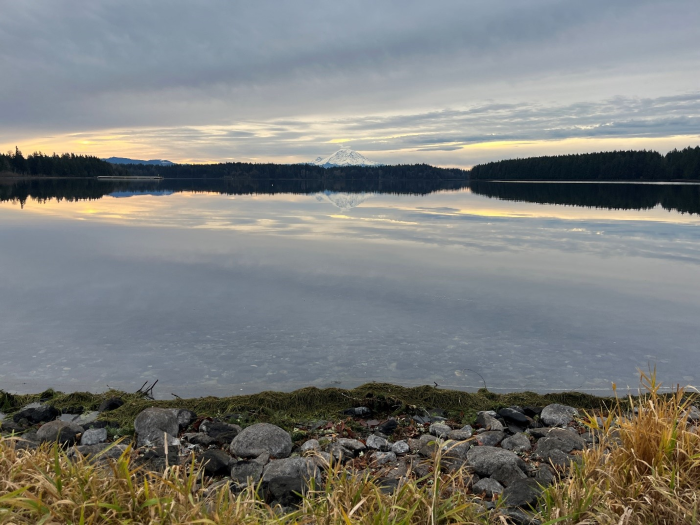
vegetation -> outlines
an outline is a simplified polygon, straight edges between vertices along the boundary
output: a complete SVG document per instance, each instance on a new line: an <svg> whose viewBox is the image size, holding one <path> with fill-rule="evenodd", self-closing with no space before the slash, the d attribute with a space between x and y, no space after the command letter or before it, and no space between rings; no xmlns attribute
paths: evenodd
<svg viewBox="0 0 700 525"><path fill-rule="evenodd" d="M654 151L619 151L598 153L535 157L531 158L506 160L474 166L469 176L473 180L571 181L575 180L604 181L700 180L700 147L689 147L680 151L674 150L664 156Z"/></svg>
<svg viewBox="0 0 700 525"><path fill-rule="evenodd" d="M39 177L90 177L123 175L127 173L120 167L111 165L95 156L85 156L65 153L61 155L54 154L50 156L39 153L34 153L25 158L20 150L16 148L14 153L0 154L0 175L6 175Z"/></svg>

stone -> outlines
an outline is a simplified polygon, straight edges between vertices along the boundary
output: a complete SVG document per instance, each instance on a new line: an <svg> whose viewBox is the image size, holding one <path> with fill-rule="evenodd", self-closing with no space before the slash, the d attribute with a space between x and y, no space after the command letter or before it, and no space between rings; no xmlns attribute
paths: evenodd
<svg viewBox="0 0 700 525"><path fill-rule="evenodd" d="M371 458L373 465L378 466L384 465L384 464L396 462L397 458L395 453L391 452L376 452L372 454Z"/></svg>
<svg viewBox="0 0 700 525"><path fill-rule="evenodd" d="M377 479L376 483L381 492L385 494L390 495L394 493L398 488L401 482L401 478L395 478L381 477Z"/></svg>
<svg viewBox="0 0 700 525"><path fill-rule="evenodd" d="M187 433L182 436L186 441L192 444L201 446L206 448L217 443L216 439L202 432L196 433Z"/></svg>
<svg viewBox="0 0 700 525"><path fill-rule="evenodd" d="M229 445L232 441L242 430L240 426L235 424L231 424L219 421L206 421L201 424L199 428L200 432L204 432L218 443Z"/></svg>
<svg viewBox="0 0 700 525"><path fill-rule="evenodd" d="M367 407L361 406L344 410L344 414L352 416L361 417L369 416L371 414L371 410Z"/></svg>
<svg viewBox="0 0 700 525"><path fill-rule="evenodd" d="M505 432L499 431L487 431L477 435L476 440L480 446L488 446L493 447L499 444L506 436Z"/></svg>
<svg viewBox="0 0 700 525"><path fill-rule="evenodd" d="M543 491L542 487L537 480L529 478L515 481L503 490L502 498L506 506L513 507L522 507L535 509L536 504Z"/></svg>
<svg viewBox="0 0 700 525"><path fill-rule="evenodd" d="M307 490L307 485L302 478L290 476L281 476L273 479L266 483L266 500L272 505L291 506L296 505L301 499L301 495Z"/></svg>
<svg viewBox="0 0 700 525"><path fill-rule="evenodd" d="M520 411L513 407L503 408L498 411L498 415L502 417L508 425L513 424L517 426L522 428L526 428L530 426L533 422L533 420Z"/></svg>
<svg viewBox="0 0 700 525"><path fill-rule="evenodd" d="M571 440L560 439L556 437L548 437L539 439L536 446L536 454L542 456L540 455L546 454L552 450L556 449L568 454L573 450L580 450L583 448Z"/></svg>
<svg viewBox="0 0 700 525"><path fill-rule="evenodd" d="M7 416L6 414L0 411L0 424Z"/></svg>
<svg viewBox="0 0 700 525"><path fill-rule="evenodd" d="M333 459L338 462L344 462L352 459L356 456L354 452L344 447L337 443L332 443L328 450Z"/></svg>
<svg viewBox="0 0 700 525"><path fill-rule="evenodd" d="M98 443L100 444L75 446L68 451L67 455L69 459L74 459L78 452L81 456L98 461L116 460L128 449L127 445L119 443Z"/></svg>
<svg viewBox="0 0 700 525"><path fill-rule="evenodd" d="M441 423L434 423L430 425L429 430L430 434L441 438L446 437L448 433L452 430L448 425Z"/></svg>
<svg viewBox="0 0 700 525"><path fill-rule="evenodd" d="M56 420L44 424L37 430L37 437L40 442L57 442L63 445L72 445L76 442L78 435L83 432L83 428L72 423Z"/></svg>
<svg viewBox="0 0 700 525"><path fill-rule="evenodd" d="M480 446L471 448L466 455L467 464L472 467L477 475L487 477L492 477L498 481L503 485L506 486L514 480L527 477L527 466L524 461L513 452L499 448L486 446Z"/></svg>
<svg viewBox="0 0 700 525"><path fill-rule="evenodd" d="M700 422L700 409L692 404L684 413L684 415L687 419L688 423L693 424Z"/></svg>
<svg viewBox="0 0 700 525"><path fill-rule="evenodd" d="M541 522L528 513L523 510L519 508L504 508L500 510L500 515L509 518L509 523L513 523L515 525L541 525Z"/></svg>
<svg viewBox="0 0 700 525"><path fill-rule="evenodd" d="M491 478L487 477L481 479L472 486L472 492L478 495L482 495L489 499L492 499L494 495L498 495L504 492L504 487L497 481Z"/></svg>
<svg viewBox="0 0 700 525"><path fill-rule="evenodd" d="M202 461L204 468L205 475L212 476L226 475L230 474L230 469L231 457L221 450L217 449L211 449L204 452L202 456Z"/></svg>
<svg viewBox="0 0 700 525"><path fill-rule="evenodd" d="M90 445L95 445L107 441L107 428L93 428L84 431L81 437L80 444L81 446Z"/></svg>
<svg viewBox="0 0 700 525"><path fill-rule="evenodd" d="M49 422L55 420L59 415L59 411L54 407L47 404L33 403L26 406L13 416L13 421L18 423L23 419L27 419L30 424L35 424Z"/></svg>
<svg viewBox="0 0 700 525"><path fill-rule="evenodd" d="M119 397L112 397L104 400L100 405L97 412L102 412L111 411L119 408L124 404L124 400Z"/></svg>
<svg viewBox="0 0 700 525"><path fill-rule="evenodd" d="M534 474L534 478L543 486L548 486L553 484L555 480L555 474L552 468L545 464L541 464Z"/></svg>
<svg viewBox="0 0 700 525"><path fill-rule="evenodd" d="M391 436L398 426L398 422L394 419L390 419L385 422L377 426L376 431L381 433L387 436Z"/></svg>
<svg viewBox="0 0 700 525"><path fill-rule="evenodd" d="M139 413L135 419L134 424L138 447L163 445L166 438L169 446L175 446L179 444L177 437L179 429L179 425L176 415L169 409L151 407L146 409Z"/></svg>
<svg viewBox="0 0 700 525"><path fill-rule="evenodd" d="M518 433L505 439L501 443L501 447L507 450L510 450L516 452L526 452L531 450L532 446L530 441L528 437L523 433Z"/></svg>
<svg viewBox="0 0 700 525"><path fill-rule="evenodd" d="M184 430L188 427L197 419L197 415L193 411L186 409L179 409L175 408L171 410L177 419L179 428L180 430Z"/></svg>
<svg viewBox="0 0 700 525"><path fill-rule="evenodd" d="M300 449L301 454L317 452L321 450L320 444L318 440L314 439L310 439L303 443Z"/></svg>
<svg viewBox="0 0 700 525"><path fill-rule="evenodd" d="M470 425L466 425L462 428L457 430L452 430L447 434L447 438L451 440L457 441L461 441L469 439L473 436L473 429Z"/></svg>
<svg viewBox="0 0 700 525"><path fill-rule="evenodd" d="M565 443L566 446L562 445L561 449L567 452L574 450L584 450L586 445L585 439L575 431L569 428L552 428L547 427L543 428L531 429L527 432L537 439L546 438L555 438Z"/></svg>
<svg viewBox="0 0 700 525"><path fill-rule="evenodd" d="M487 430L496 431L501 431L505 429L502 423L496 419L497 415L494 411L481 411L477 413L476 424L483 428Z"/></svg>
<svg viewBox="0 0 700 525"><path fill-rule="evenodd" d="M564 452L556 448L543 451L536 451L534 457L550 464L556 467L568 467L571 461L575 461L575 457Z"/></svg>
<svg viewBox="0 0 700 525"><path fill-rule="evenodd" d="M366 440L366 447L374 450L385 451L385 452L391 450L391 444L384 438L374 435L369 435Z"/></svg>
<svg viewBox="0 0 700 525"><path fill-rule="evenodd" d="M292 458L280 459L272 461L264 468L262 477L263 481L268 482L275 478L282 477L294 477L302 479L308 482L313 479L318 487L321 482L321 476L320 471L316 464L311 458L297 457L290 457Z"/></svg>
<svg viewBox="0 0 700 525"><path fill-rule="evenodd" d="M401 440L392 444L391 451L398 455L406 454L411 450L408 444L405 440Z"/></svg>
<svg viewBox="0 0 700 525"><path fill-rule="evenodd" d="M10 419L6 419L0 423L0 430L3 434L20 433L22 432L27 428L17 423L16 423Z"/></svg>
<svg viewBox="0 0 700 525"><path fill-rule="evenodd" d="M472 446L472 442L461 441L455 442L449 441L442 445L442 449L444 459L449 460L462 460L466 459L467 454Z"/></svg>
<svg viewBox="0 0 700 525"><path fill-rule="evenodd" d="M94 423L100 415L100 411L92 411L90 412L83 413L75 417L72 422L84 428L88 425Z"/></svg>
<svg viewBox="0 0 700 525"><path fill-rule="evenodd" d="M277 458L285 458L290 455L292 448L292 442L290 434L281 428L271 424L265 423L259 423L250 426L242 430L233 440L230 445L230 449L231 453L239 457L246 458L254 458L265 452Z"/></svg>
<svg viewBox="0 0 700 525"><path fill-rule="evenodd" d="M344 438L338 438L335 442L344 448L356 454L365 450L367 446L360 441L356 439Z"/></svg>
<svg viewBox="0 0 700 525"><path fill-rule="evenodd" d="M566 427L578 415L578 411L574 408L569 406L558 404L550 404L543 409L540 415L540 418L545 425L552 427Z"/></svg>
<svg viewBox="0 0 700 525"><path fill-rule="evenodd" d="M232 463L231 466L230 477L240 486L246 486L250 483L256 485L262 476L264 466L260 463L253 460L240 460Z"/></svg>

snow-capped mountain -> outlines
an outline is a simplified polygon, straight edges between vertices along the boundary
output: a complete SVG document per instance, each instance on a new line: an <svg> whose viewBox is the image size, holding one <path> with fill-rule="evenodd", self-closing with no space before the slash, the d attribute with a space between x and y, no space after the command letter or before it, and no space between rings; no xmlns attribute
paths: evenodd
<svg viewBox="0 0 700 525"><path fill-rule="evenodd" d="M369 160L359 153L354 151L348 147L341 147L341 149L326 158L319 157L310 164L312 164L326 168L348 166L360 166L365 167L380 166L380 164Z"/></svg>
<svg viewBox="0 0 700 525"><path fill-rule="evenodd" d="M320 202L329 202L341 210L346 211L358 206L375 195L375 193L369 192L354 193L338 192L327 191L316 193L316 199Z"/></svg>

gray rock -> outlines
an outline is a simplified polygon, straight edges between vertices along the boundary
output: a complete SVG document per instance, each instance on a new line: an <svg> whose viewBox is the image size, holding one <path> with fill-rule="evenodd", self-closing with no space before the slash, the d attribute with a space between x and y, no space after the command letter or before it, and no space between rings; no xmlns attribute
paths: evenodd
<svg viewBox="0 0 700 525"><path fill-rule="evenodd" d="M173 413L177 419L179 428L180 430L184 430L197 419L197 415L193 411L186 409L179 409L170 409Z"/></svg>
<svg viewBox="0 0 700 525"><path fill-rule="evenodd" d="M358 453L364 451L366 448L365 444L364 444L358 440L354 439L346 438L340 438L336 440L339 445L346 449L351 451L354 453Z"/></svg>
<svg viewBox="0 0 700 525"><path fill-rule="evenodd" d="M508 425L514 425L523 429L529 427L534 421L522 412L518 410L514 407L509 407L498 410L498 415L503 418Z"/></svg>
<svg viewBox="0 0 700 525"><path fill-rule="evenodd" d="M537 450L534 455L535 458L550 464L556 467L568 467L572 461L576 461L576 457L568 454L556 448L544 450Z"/></svg>
<svg viewBox="0 0 700 525"><path fill-rule="evenodd" d="M80 442L80 446L91 445L95 445L107 441L107 428L92 428L83 432Z"/></svg>
<svg viewBox="0 0 700 525"><path fill-rule="evenodd" d="M501 443L502 448L516 452L526 452L530 450L532 446L528 437L523 433L518 433L514 435L505 439Z"/></svg>
<svg viewBox="0 0 700 525"><path fill-rule="evenodd" d="M119 397L113 397L105 400L101 403L98 409L98 412L112 411L122 406L124 403L123 399Z"/></svg>
<svg viewBox="0 0 700 525"><path fill-rule="evenodd" d="M31 424L35 424L52 421L59 416L59 411L55 408L47 404L36 403L32 403L24 407L13 416L13 421L17 423L26 418Z"/></svg>
<svg viewBox="0 0 700 525"><path fill-rule="evenodd" d="M200 431L205 433L222 445L229 445L232 441L242 430L240 426L235 424L231 424L219 421L205 421L200 426Z"/></svg>
<svg viewBox="0 0 700 525"><path fill-rule="evenodd" d="M404 440L400 440L392 444L391 451L398 455L407 454L410 450L408 443Z"/></svg>
<svg viewBox="0 0 700 525"><path fill-rule="evenodd" d="M232 458L223 451L218 449L211 449L206 451L205 451L202 457L202 463L204 467L205 474L211 476L228 475L230 472L230 466Z"/></svg>
<svg viewBox="0 0 700 525"><path fill-rule="evenodd" d="M302 454L306 453L317 452L321 450L320 444L318 440L314 439L309 439L300 447L300 451Z"/></svg>
<svg viewBox="0 0 700 525"><path fill-rule="evenodd" d="M307 489L307 485L302 478L288 476L281 476L273 479L265 484L265 499L273 506L280 505L285 513L300 502L301 498L300 495L305 493Z"/></svg>
<svg viewBox="0 0 700 525"><path fill-rule="evenodd" d="M442 449L444 459L449 460L456 460L454 459L462 460L466 459L467 454L472 446L472 442L459 441L455 442L449 441L442 445Z"/></svg>
<svg viewBox="0 0 700 525"><path fill-rule="evenodd" d="M558 404L552 404L545 407L540 415L540 418L545 425L552 427L566 427L578 415L578 411L574 408L569 406Z"/></svg>
<svg viewBox="0 0 700 525"><path fill-rule="evenodd" d="M375 450L383 451L387 451L391 450L391 445L386 439L379 436L374 435L370 435L366 440L366 444L367 448Z"/></svg>
<svg viewBox="0 0 700 525"><path fill-rule="evenodd" d="M441 438L446 437L448 433L452 430L448 425L441 423L432 423L429 428L429 432L433 435Z"/></svg>
<svg viewBox="0 0 700 525"><path fill-rule="evenodd" d="M337 443L332 443L329 448L328 451L332 457L336 462L344 462L352 459L355 457L355 453L353 451L346 448Z"/></svg>
<svg viewBox="0 0 700 525"><path fill-rule="evenodd" d="M482 446L489 446L493 447L499 444L506 436L505 432L499 431L487 431L476 435L476 441Z"/></svg>
<svg viewBox="0 0 700 525"><path fill-rule="evenodd" d="M241 460L232 463L230 475L233 480L240 486L246 486L251 483L254 485L260 480L263 472L264 466L258 462L249 460Z"/></svg>
<svg viewBox="0 0 700 525"><path fill-rule="evenodd" d="M1 412L0 413L0 423L8 416L5 413Z"/></svg>
<svg viewBox="0 0 700 525"><path fill-rule="evenodd" d="M100 411L91 411L78 415L72 422L84 428L88 425L95 422L100 415Z"/></svg>
<svg viewBox="0 0 700 525"><path fill-rule="evenodd" d="M559 448L569 453L572 450L584 450L586 446L586 443L584 438L572 429L568 428L564 429L560 428L540 428L538 429L531 429L527 432L534 437L539 438L537 439L544 438L556 439L564 443Z"/></svg>
<svg viewBox="0 0 700 525"><path fill-rule="evenodd" d="M84 445L76 446L70 449L67 454L69 459L74 459L78 453L82 456L94 460L99 461L116 460L127 450L128 446L121 443L100 443L93 445Z"/></svg>
<svg viewBox="0 0 700 525"><path fill-rule="evenodd" d="M144 410L136 416L134 424L138 447L163 445L166 438L169 446L176 446L180 443L177 438L179 427L177 418L170 409L157 408L153 407Z"/></svg>
<svg viewBox="0 0 700 525"><path fill-rule="evenodd" d="M501 431L505 429L502 423L496 418L497 414L492 411L482 411L477 413L476 424L484 429L494 431Z"/></svg>
<svg viewBox="0 0 700 525"><path fill-rule="evenodd" d="M72 445L76 442L78 435L83 432L83 428L77 425L58 420L46 423L39 428L37 432L37 437L40 442L57 442L63 445Z"/></svg>
<svg viewBox="0 0 700 525"><path fill-rule="evenodd" d="M359 407L351 408L344 411L344 414L358 417L367 416L371 414L371 410L367 407L361 406Z"/></svg>
<svg viewBox="0 0 700 525"><path fill-rule="evenodd" d="M293 458L279 459L271 462L264 468L262 479L267 482L275 478L282 477L293 477L305 480L307 482L313 479L317 485L320 485L321 479L320 471L313 459L302 457L291 457Z"/></svg>
<svg viewBox="0 0 700 525"><path fill-rule="evenodd" d="M447 434L447 438L451 440L460 441L470 439L473 435L473 429L470 425L465 425L462 429L456 430L452 430Z"/></svg>
<svg viewBox="0 0 700 525"><path fill-rule="evenodd" d="M514 482L505 489L502 497L506 506L513 507L518 507L535 508L538 499L544 490L537 480L533 479L522 479Z"/></svg>
<svg viewBox="0 0 700 525"><path fill-rule="evenodd" d="M396 462L397 458L395 452L374 452L371 457L372 463L376 466L380 466L385 464L390 463Z"/></svg>
<svg viewBox="0 0 700 525"><path fill-rule="evenodd" d="M540 521L530 514L519 508L504 508L499 511L500 515L509 518L509 523L513 523L515 525L541 525Z"/></svg>
<svg viewBox="0 0 700 525"><path fill-rule="evenodd" d="M572 440L560 439L556 437L548 437L539 439L536 446L536 454L541 456L555 449L569 454L572 450L580 450L583 448L577 444L579 443L572 442Z"/></svg>
<svg viewBox="0 0 700 525"><path fill-rule="evenodd" d="M684 415L689 423L694 424L700 422L700 409L692 404L685 412Z"/></svg>
<svg viewBox="0 0 700 525"><path fill-rule="evenodd" d="M205 448L217 443L217 440L202 432L196 433L187 433L182 436L186 441L192 444L200 446Z"/></svg>
<svg viewBox="0 0 700 525"><path fill-rule="evenodd" d="M555 474L552 468L545 464L541 464L535 472L534 478L543 486L548 486L553 484L555 480Z"/></svg>
<svg viewBox="0 0 700 525"><path fill-rule="evenodd" d="M291 436L284 430L274 425L266 423L258 423L243 429L232 441L230 447L231 453L239 457L246 458L254 458L265 452L277 458L285 458L290 455L292 448Z"/></svg>
<svg viewBox="0 0 700 525"><path fill-rule="evenodd" d="M497 481L491 478L487 477L481 479L472 486L472 490L474 494L483 495L490 500L494 495L498 495L504 492L504 487Z"/></svg>
<svg viewBox="0 0 700 525"><path fill-rule="evenodd" d="M468 465L473 468L475 473L480 476L492 477L505 486L507 486L516 479L522 479L527 477L528 468L524 461L513 452L499 448L484 446L472 447L467 453L466 458Z"/></svg>

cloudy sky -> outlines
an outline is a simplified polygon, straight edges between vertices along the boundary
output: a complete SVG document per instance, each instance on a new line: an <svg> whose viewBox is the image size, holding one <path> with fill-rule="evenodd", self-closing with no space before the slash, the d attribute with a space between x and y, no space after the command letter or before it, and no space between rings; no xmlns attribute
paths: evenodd
<svg viewBox="0 0 700 525"><path fill-rule="evenodd" d="M467 167L483 161L522 156L631 148L665 150L700 144L700 8L699 0L585 0L472 1L464 0L335 2L302 0L292 2L168 1L0 0L0 149L19 147L27 154L35 150L166 159L183 162L238 161L300 162L327 155L346 144L374 161L389 163L425 162L437 165Z"/></svg>

